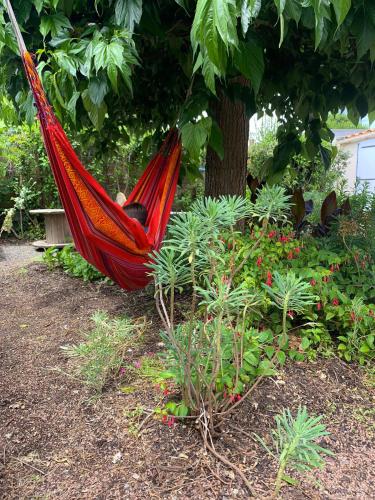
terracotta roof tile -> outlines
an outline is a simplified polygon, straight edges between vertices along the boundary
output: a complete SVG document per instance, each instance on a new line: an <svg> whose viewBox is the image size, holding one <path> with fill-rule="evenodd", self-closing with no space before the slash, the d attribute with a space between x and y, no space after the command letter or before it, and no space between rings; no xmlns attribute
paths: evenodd
<svg viewBox="0 0 375 500"><path fill-rule="evenodd" d="M366 130L361 130L358 132L343 136L337 139L339 141L343 141L348 139L352 139L352 138L364 136L375 133L375 129L368 129Z"/></svg>

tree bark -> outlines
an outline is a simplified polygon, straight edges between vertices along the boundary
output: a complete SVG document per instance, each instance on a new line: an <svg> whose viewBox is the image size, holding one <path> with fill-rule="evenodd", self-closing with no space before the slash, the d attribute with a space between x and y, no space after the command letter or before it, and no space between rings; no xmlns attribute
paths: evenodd
<svg viewBox="0 0 375 500"><path fill-rule="evenodd" d="M227 97L221 89L218 93L218 99L212 100L210 107L210 114L215 119L223 134L224 156L222 161L214 150L208 146L206 157L205 184L205 196L217 197L220 195L245 195L246 185L249 130L249 120L246 114L244 102L238 101L233 101Z"/></svg>

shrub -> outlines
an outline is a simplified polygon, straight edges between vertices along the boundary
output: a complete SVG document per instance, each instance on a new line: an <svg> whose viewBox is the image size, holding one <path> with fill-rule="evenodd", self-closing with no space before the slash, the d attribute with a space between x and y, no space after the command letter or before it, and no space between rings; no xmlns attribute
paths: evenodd
<svg viewBox="0 0 375 500"><path fill-rule="evenodd" d="M334 245L330 238L318 239L308 236L297 239L289 227L279 228L271 225L266 231L254 225L250 236L238 237L237 248L246 254L258 237L258 245L252 252L236 279L237 283L245 283L250 290L264 288L271 295L280 293L279 281L283 282L292 270L296 279L310 283L310 291L316 298L316 305L310 304L303 312L294 310L292 304L285 316L285 311L280 304L272 304L264 295L261 301L260 308L263 314L261 322L273 331L274 335L278 335L282 330L287 331L295 324L294 328L303 338L303 343L299 349L289 349L289 355L294 359L302 359L304 351L315 346L322 347L325 352L329 352L331 341L335 342L339 355L349 361L356 360L363 364L373 359L375 353L372 334L375 324L374 300L375 294L374 277L375 267L371 257L362 250L358 249L349 252L342 246ZM356 297L361 298L363 302L362 314L357 314L352 310ZM353 342L353 326L358 334Z"/></svg>
<svg viewBox="0 0 375 500"><path fill-rule="evenodd" d="M43 255L43 260L50 268L61 267L68 275L80 278L86 281L106 280L111 281L107 278L94 267L90 264L74 249L73 245L67 245L61 250L54 248L47 249Z"/></svg>

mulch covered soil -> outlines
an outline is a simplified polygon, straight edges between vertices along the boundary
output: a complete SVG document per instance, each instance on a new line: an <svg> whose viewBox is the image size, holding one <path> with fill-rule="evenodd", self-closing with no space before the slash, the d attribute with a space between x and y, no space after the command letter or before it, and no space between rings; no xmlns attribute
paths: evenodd
<svg viewBox="0 0 375 500"><path fill-rule="evenodd" d="M153 418L146 420L139 437L134 432L139 421L162 400L163 396L152 382L134 382L135 392L122 393L118 383L113 383L99 400L94 401L88 388L71 376L70 362L60 347L78 341L92 325L90 319L95 310L105 310L111 315L147 316L148 326L145 345L131 353L134 358L147 351L157 351L159 323L155 314L151 290L128 294L114 286L83 283L58 271L51 272L41 263L33 263L26 268L2 270L0 274L0 497L6 499L140 499L155 498L170 499L249 498L248 492L241 481L232 471L203 450L201 440L193 425L178 423L172 429ZM374 392L359 369L345 365L337 359L314 362L288 364L277 377L265 380L259 385L251 398L227 424L215 445L218 451L240 467L257 492L259 499L270 494L276 471L276 463L253 438L253 432L266 439L274 423L273 417L286 406L294 410L303 403L313 415L324 413L330 435L322 443L336 454L327 460L325 469L312 474L312 479L302 479L297 486L284 486L281 498L375 499L373 472L375 460ZM147 412L140 416L133 410L138 406Z"/></svg>

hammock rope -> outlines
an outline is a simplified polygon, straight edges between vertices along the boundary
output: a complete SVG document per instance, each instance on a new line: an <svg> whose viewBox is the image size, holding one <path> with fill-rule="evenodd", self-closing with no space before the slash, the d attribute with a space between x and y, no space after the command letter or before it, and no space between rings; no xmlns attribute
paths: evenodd
<svg viewBox="0 0 375 500"><path fill-rule="evenodd" d="M142 288L148 284L150 279L146 265L150 258L150 253L160 248L167 226L177 185L181 160L181 144L179 133L175 127L170 130L160 149L152 159L124 205L136 202L140 203L146 207L148 215L146 223L148 231L135 219L128 217L121 206L112 200L101 186L84 167L74 151L47 98L31 54L27 50L18 24L9 0L4 0L13 29L17 40L25 71L34 98L43 139L51 167L72 234L76 249L86 260L125 289L132 290Z"/></svg>

